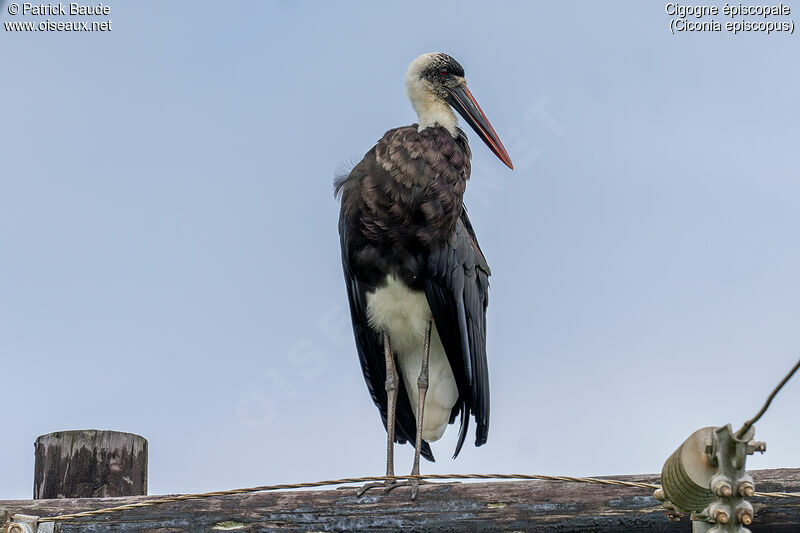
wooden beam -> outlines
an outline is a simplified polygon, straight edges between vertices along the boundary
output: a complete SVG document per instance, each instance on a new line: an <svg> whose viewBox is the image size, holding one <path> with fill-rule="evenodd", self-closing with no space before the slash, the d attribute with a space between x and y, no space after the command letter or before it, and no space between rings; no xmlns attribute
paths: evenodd
<svg viewBox="0 0 800 533"><path fill-rule="evenodd" d="M669 520L650 490L598 485L541 481L518 482L442 483L421 486L417 502L410 502L408 489L400 488L387 495L374 490L359 499L353 486L328 490L267 492L178 502L58 523L56 532L114 531L120 533L162 533L184 531L228 531L251 532L368 530L373 531L557 531L561 533L593 532L600 533L691 532L688 516L677 522ZM50 516L149 500L157 497L128 497L108 499L70 499L27 501L0 501L0 512ZM753 533L786 533L800 531L800 498L754 498L755 520L750 528ZM800 492L800 469L751 471L758 490L766 492ZM620 476L615 479L658 483L658 475Z"/></svg>
<svg viewBox="0 0 800 533"><path fill-rule="evenodd" d="M79 430L50 433L36 438L35 446L34 499L100 497L134 496L147 494L147 440L138 435L114 431Z"/></svg>

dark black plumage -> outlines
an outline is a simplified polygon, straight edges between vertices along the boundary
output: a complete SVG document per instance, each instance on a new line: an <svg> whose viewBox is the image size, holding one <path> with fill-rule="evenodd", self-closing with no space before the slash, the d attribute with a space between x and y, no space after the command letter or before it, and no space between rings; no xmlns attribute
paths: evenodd
<svg viewBox="0 0 800 533"><path fill-rule="evenodd" d="M367 320L366 294L374 290L392 273L409 287L424 292L456 382L459 396L449 422L461 413L461 427L454 457L459 452L465 439L470 415L476 419L476 447L486 443L489 420L489 390L485 343L489 268L481 251L463 205L463 196L470 173L470 152L466 137L460 129L455 137L444 128L436 126L419 131L416 125L389 130L344 179L337 180L335 190L342 195L339 228L343 265L357 349L364 377L373 400L379 409L385 427L387 422L386 370L380 333L371 328ZM413 442L415 437L415 416L401 379L397 407L395 442ZM422 456L434 460L429 445L423 441Z"/></svg>

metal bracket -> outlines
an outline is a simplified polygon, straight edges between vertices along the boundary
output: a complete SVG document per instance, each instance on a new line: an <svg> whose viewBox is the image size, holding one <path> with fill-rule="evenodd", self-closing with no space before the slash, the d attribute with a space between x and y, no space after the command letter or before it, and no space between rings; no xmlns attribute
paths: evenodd
<svg viewBox="0 0 800 533"><path fill-rule="evenodd" d="M757 451L766 451L766 443L753 441L754 427L749 427L741 437L737 438L730 424L714 430L710 447L706 446L710 461L717 467L717 472L710 481L709 487L717 497L716 501L710 504L703 510L703 514L713 519L718 524L708 533L750 533L746 527L752 523L754 513L752 505L743 498L753 496L755 489L754 480L745 472L746 457Z"/></svg>

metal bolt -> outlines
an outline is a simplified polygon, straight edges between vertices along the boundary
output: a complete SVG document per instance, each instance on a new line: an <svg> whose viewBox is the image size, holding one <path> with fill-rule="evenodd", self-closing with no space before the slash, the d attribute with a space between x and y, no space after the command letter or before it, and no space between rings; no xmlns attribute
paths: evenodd
<svg viewBox="0 0 800 533"><path fill-rule="evenodd" d="M721 481L716 484L714 488L714 492L721 496L725 497L729 497L733 494L731 486L727 482Z"/></svg>
<svg viewBox="0 0 800 533"><path fill-rule="evenodd" d="M728 514L724 511L720 509L717 509L714 513L714 518L717 522L722 524L726 524L729 522L729 518Z"/></svg>
<svg viewBox="0 0 800 533"><path fill-rule="evenodd" d="M753 497L755 493L754 487L750 482L745 482L740 485L739 490L739 495L743 497Z"/></svg>
<svg viewBox="0 0 800 533"><path fill-rule="evenodd" d="M746 526L750 525L752 522L752 515L747 511L745 511L740 513L739 517L739 521Z"/></svg>
<svg viewBox="0 0 800 533"><path fill-rule="evenodd" d="M746 448L746 454L751 455L756 452L763 453L766 451L766 443L764 442L751 440L747 443Z"/></svg>

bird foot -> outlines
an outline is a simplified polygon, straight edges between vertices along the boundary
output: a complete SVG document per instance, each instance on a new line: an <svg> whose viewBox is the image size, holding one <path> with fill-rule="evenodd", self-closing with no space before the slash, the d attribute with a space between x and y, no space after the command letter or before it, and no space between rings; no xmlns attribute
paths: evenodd
<svg viewBox="0 0 800 533"><path fill-rule="evenodd" d="M357 492L357 496L359 497L372 488L382 488L383 494L387 494L399 487L410 486L411 494L411 500L414 501L417 497L419 486L423 484L431 484L430 482L423 480L414 478L409 480L399 481L395 479L388 480L381 482L376 482L368 483L361 487Z"/></svg>
<svg viewBox="0 0 800 533"><path fill-rule="evenodd" d="M378 489L383 489L383 493L385 494L389 492L398 486L398 482L394 479L388 479L381 482L371 482L366 484L359 488L357 492L358 498L371 489L375 488Z"/></svg>

